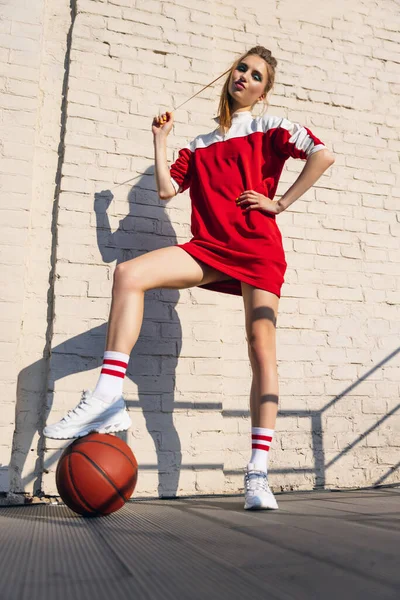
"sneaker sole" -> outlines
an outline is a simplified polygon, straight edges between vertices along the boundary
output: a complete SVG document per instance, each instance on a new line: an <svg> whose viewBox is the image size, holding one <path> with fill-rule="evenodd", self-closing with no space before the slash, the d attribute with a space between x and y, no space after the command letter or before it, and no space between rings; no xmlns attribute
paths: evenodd
<svg viewBox="0 0 400 600"><path fill-rule="evenodd" d="M91 426L89 428L82 430L77 430L76 432L72 433L66 431L49 435L43 434L47 437L51 439L73 439L83 437L87 435L92 432L103 433L105 434L110 433L114 433L127 430L131 426L132 422L127 412L125 412L123 416L120 420L112 422L108 424L103 424L97 427Z"/></svg>
<svg viewBox="0 0 400 600"><path fill-rule="evenodd" d="M267 505L261 503L257 504L249 504L245 501L244 509L247 510L276 510L280 507L277 506L273 506Z"/></svg>
<svg viewBox="0 0 400 600"><path fill-rule="evenodd" d="M244 509L247 510L251 510L255 511L260 510L278 510L279 508L279 507L261 506L246 506L245 504Z"/></svg>

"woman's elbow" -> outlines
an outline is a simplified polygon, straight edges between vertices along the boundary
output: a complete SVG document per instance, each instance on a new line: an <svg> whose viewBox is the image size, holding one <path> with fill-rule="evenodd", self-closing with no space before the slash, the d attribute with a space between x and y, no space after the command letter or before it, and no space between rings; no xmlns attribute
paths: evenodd
<svg viewBox="0 0 400 600"><path fill-rule="evenodd" d="M327 149L323 149L322 152L328 164L328 166L331 166L335 161L335 157L331 151Z"/></svg>
<svg viewBox="0 0 400 600"><path fill-rule="evenodd" d="M170 194L163 192L162 192L158 194L160 199L163 201L167 201L171 199L175 194Z"/></svg>

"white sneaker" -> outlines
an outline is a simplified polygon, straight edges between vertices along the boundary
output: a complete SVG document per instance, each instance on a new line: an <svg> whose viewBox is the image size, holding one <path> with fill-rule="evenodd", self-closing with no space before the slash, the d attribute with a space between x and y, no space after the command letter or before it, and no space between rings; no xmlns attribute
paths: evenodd
<svg viewBox="0 0 400 600"><path fill-rule="evenodd" d="M245 502L244 509L247 510L251 509L255 510L264 509L278 509L278 505L272 492L269 487L266 472L255 469L254 464L248 463L244 478L245 496Z"/></svg>
<svg viewBox="0 0 400 600"><path fill-rule="evenodd" d="M42 433L47 437L55 439L61 439L78 438L86 435L93 431L101 433L110 433L122 431L128 429L131 424L131 419L126 409L124 400L122 396L115 398L112 403L107 403L97 398L93 397L93 393L89 390L85 390L82 394L81 400L77 406L68 412L66 416L56 423L45 427Z"/></svg>

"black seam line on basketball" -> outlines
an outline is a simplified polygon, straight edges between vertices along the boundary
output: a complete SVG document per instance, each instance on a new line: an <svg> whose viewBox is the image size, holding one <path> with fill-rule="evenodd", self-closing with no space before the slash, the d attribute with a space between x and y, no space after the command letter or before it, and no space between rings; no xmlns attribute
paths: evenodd
<svg viewBox="0 0 400 600"><path fill-rule="evenodd" d="M97 440L85 440L84 437L80 439L80 443L75 445L75 447L77 447L82 443L93 443L105 445L112 448L117 450L126 457L133 467L136 469L137 467L127 455L119 448L109 443Z"/></svg>
<svg viewBox="0 0 400 600"><path fill-rule="evenodd" d="M86 458L105 478L112 486L125 503L127 501L124 497L106 472L102 469L88 456L81 451L77 450L73 452L80 454Z"/></svg>
<svg viewBox="0 0 400 600"><path fill-rule="evenodd" d="M92 513L92 514L97 512L95 508L90 505L84 498L79 491L75 483L70 464L71 460L70 461L71 454L69 454L68 457L68 469L73 487L77 495L81 501L83 505L87 506Z"/></svg>

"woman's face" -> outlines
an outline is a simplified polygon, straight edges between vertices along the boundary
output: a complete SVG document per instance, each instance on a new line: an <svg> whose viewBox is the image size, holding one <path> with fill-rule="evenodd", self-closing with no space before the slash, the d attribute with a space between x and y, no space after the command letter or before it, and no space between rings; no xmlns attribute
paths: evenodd
<svg viewBox="0 0 400 600"><path fill-rule="evenodd" d="M229 87L229 92L234 101L233 111L243 108L247 109L251 108L258 100L263 100L265 96L264 90L267 83L267 67L264 59L256 55L249 55L238 63L237 67L232 71Z"/></svg>

